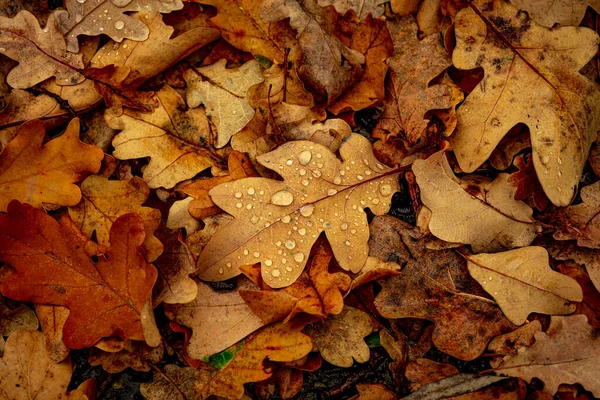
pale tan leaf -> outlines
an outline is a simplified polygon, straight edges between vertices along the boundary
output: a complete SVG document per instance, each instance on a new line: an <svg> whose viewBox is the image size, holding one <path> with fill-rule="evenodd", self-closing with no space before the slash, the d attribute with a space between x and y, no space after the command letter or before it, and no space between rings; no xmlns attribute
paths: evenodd
<svg viewBox="0 0 600 400"><path fill-rule="evenodd" d="M260 178L247 178L220 185L209 191L213 201L222 209L236 218L233 222L217 232L198 259L198 274L202 279L216 281L224 280L239 275L239 266L262 263L262 279L272 288L290 286L303 271L313 244L321 232L325 233L339 264L343 269L358 273L367 259L369 232L365 208L378 215L386 213L390 207L392 195L398 190L397 171L381 165L374 156L369 141L360 135L350 134L340 148L341 161L324 146L307 141L289 142L257 159L261 164L282 176L283 181Z"/></svg>
<svg viewBox="0 0 600 400"><path fill-rule="evenodd" d="M240 131L254 116L254 110L250 106L246 97L249 88L263 81L262 70L258 61L254 60L248 62L238 68L226 69L226 60L224 59L205 67L188 70L183 74L188 86L187 99L189 107L195 108L202 104L206 109L206 113L216 127L217 133L217 140L216 147L220 148L225 146L233 135Z"/></svg>
<svg viewBox="0 0 600 400"><path fill-rule="evenodd" d="M210 379L207 375L208 372L187 367L179 367L173 364L165 365L164 372L155 372L153 381L149 383L142 383L140 386L140 392L146 399L153 400L193 400L205 398L201 395L202 384Z"/></svg>
<svg viewBox="0 0 600 400"><path fill-rule="evenodd" d="M201 228L201 223L190 215L188 208L189 205L195 198L190 196L185 199L177 201L175 201L169 210L169 212L166 224L167 228L174 229L185 228L187 236Z"/></svg>
<svg viewBox="0 0 600 400"><path fill-rule="evenodd" d="M343 367L351 367L355 359L358 363L363 363L369 360L370 352L369 348L364 341L364 337L370 334L373 329L369 315L360 310L346 305L340 314L331 316L322 323L318 322L310 325L305 328L304 332L312 338L315 349L319 350L323 359L336 366Z"/></svg>
<svg viewBox="0 0 600 400"><path fill-rule="evenodd" d="M483 200L471 195L463 188L459 179L455 177L443 151L434 154L426 160L414 161L413 168L421 193L422 202L433 212L429 225L430 232L439 238L449 242L470 244L475 252L489 252L516 247L527 246L535 238L538 228L532 217L532 209L524 203L514 200L514 187L507 182L508 174L502 174L494 181L486 186Z"/></svg>
<svg viewBox="0 0 600 400"><path fill-rule="evenodd" d="M600 12L600 1L596 0L510 0L514 5L528 12L532 19L539 24L547 27L552 28L555 23L563 26L572 25L576 26L580 24L583 18L587 8L589 6L595 10Z"/></svg>
<svg viewBox="0 0 600 400"><path fill-rule="evenodd" d="M104 370L112 374L120 373L128 368L138 371L150 371L151 365L156 364L161 361L164 351L164 346L160 345L156 347L150 347L143 342L138 342L126 341L122 350L117 352L105 352L92 347L88 360L91 366L101 365Z"/></svg>
<svg viewBox="0 0 600 400"><path fill-rule="evenodd" d="M521 325L526 321L530 313L535 312L554 315L569 314L575 310L575 305L571 302L581 302L583 298L582 289L575 280L552 270L549 265L549 257L547 252L543 247L531 246L494 254L479 254L467 256L469 272L496 301L508 319L514 324Z"/></svg>
<svg viewBox="0 0 600 400"><path fill-rule="evenodd" d="M36 304L35 309L38 316L44 337L44 342L47 354L54 362L62 362L69 354L69 350L64 343L63 338L63 329L70 313L68 308L60 306L56 306Z"/></svg>

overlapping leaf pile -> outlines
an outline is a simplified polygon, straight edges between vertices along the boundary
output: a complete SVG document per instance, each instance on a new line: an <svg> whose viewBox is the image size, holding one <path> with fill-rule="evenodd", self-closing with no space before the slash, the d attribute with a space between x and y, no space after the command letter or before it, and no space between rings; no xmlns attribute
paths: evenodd
<svg viewBox="0 0 600 400"><path fill-rule="evenodd" d="M395 399L414 393L413 398L600 398L600 191L597 134L600 128L597 15L600 6L592 1L466 0L375 0L371 1L287 0L66 0L58 9L11 0L0 11L1 94L0 145L0 399L98 399L140 396L151 400L311 398Z"/></svg>

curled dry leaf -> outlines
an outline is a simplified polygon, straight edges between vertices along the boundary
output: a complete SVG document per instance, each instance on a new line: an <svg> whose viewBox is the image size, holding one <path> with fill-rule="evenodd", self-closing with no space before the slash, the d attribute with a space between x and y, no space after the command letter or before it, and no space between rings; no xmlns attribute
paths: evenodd
<svg viewBox="0 0 600 400"><path fill-rule="evenodd" d="M596 85L578 72L596 53L600 39L594 31L586 28L567 27L550 30L531 21L526 13L518 12L517 8L502 0L487 1L479 0L457 14L455 24L457 43L453 55L453 64L460 69L484 68L485 76L457 111L458 124L453 140L454 150L462 170L472 172L486 160L505 134L518 123L525 123L530 129L534 165L540 182L551 203L566 207L572 200L592 143L600 126L600 91Z"/></svg>
<svg viewBox="0 0 600 400"><path fill-rule="evenodd" d="M385 107L383 115L377 125L374 136L385 139L388 135L396 136L401 135L409 144L413 145L421 139L429 121L424 117L427 111L437 109L446 109L452 106L452 90L450 86L442 83L430 85L431 81L451 65L450 57L443 47L438 35L430 35L420 42L417 37L417 26L412 16L386 21L394 42L394 55L387 60L390 70L390 78L387 85L387 95L384 103Z"/></svg>
<svg viewBox="0 0 600 400"><path fill-rule="evenodd" d="M0 388L1 398L7 400L12 399L19 400L24 399L51 400L83 400L88 398L83 393L76 391L67 394L67 388L71 379L72 371L72 366L70 358L61 363L56 363L47 356L44 346L44 338L42 333L38 331L19 331L12 334L7 340L4 355L0 360Z"/></svg>
<svg viewBox="0 0 600 400"><path fill-rule="evenodd" d="M50 16L44 29L41 28L36 17L27 11L22 11L13 18L0 17L0 53L20 63L10 71L6 78L8 84L15 89L24 89L29 88L51 77L55 77L57 83L61 85L74 85L84 80L84 76L78 71L84 67L81 55L67 52L65 42L55 24L54 14Z"/></svg>
<svg viewBox="0 0 600 400"><path fill-rule="evenodd" d="M141 205L148 199L150 189L143 179L134 177L128 181L113 181L101 176L95 175L87 177L81 184L82 200L75 206L69 208L69 214L74 223L87 237L91 238L94 233L98 243L108 246L111 228L115 220L122 215L130 213L137 213L144 222L146 237L144 242L143 253L149 262L154 261L163 251L163 244L153 235L160 223L161 215L159 210Z"/></svg>
<svg viewBox="0 0 600 400"><path fill-rule="evenodd" d="M270 68L264 71L264 81L252 87L248 91L248 99L250 106L256 109L261 104L266 104L265 109L282 102L295 105L308 107L310 108L314 106L313 96L304 88L304 85L297 75L297 71L293 68L285 68L277 64L273 64Z"/></svg>
<svg viewBox="0 0 600 400"><path fill-rule="evenodd" d="M527 12L536 23L551 28L556 24L564 26L572 25L576 26L580 24L588 6L592 7L595 11L600 11L600 2L597 0L510 0L514 5Z"/></svg>
<svg viewBox="0 0 600 400"><path fill-rule="evenodd" d="M370 352L368 345L364 342L364 337L370 334L373 329L369 316L364 312L353 307L345 306L340 314L329 317L322 323L318 322L310 325L305 328L304 332L312 338L314 348L320 352L323 359L336 366L343 367L351 367L354 359L361 364L369 360Z"/></svg>
<svg viewBox="0 0 600 400"><path fill-rule="evenodd" d="M36 313L40 321L41 328L44 335L44 344L49 357L56 362L61 362L68 356L70 351L64 343L63 336L63 328L69 316L69 309L65 307L37 304L35 306Z"/></svg>
<svg viewBox="0 0 600 400"><path fill-rule="evenodd" d="M60 10L55 13L58 25L66 39L68 50L75 53L79 51L78 35L95 36L105 34L120 43L125 38L140 41L146 40L149 35L149 29L143 22L131 17L127 12L146 10L166 13L183 8L182 0L101 0L97 1L87 0L65 0L65 10Z"/></svg>
<svg viewBox="0 0 600 400"><path fill-rule="evenodd" d="M127 341L121 351L115 352L107 352L92 348L88 360L91 366L101 365L105 371L113 374L123 372L127 367L137 371L150 371L151 365L156 364L161 361L164 351L164 346L160 345L156 347L151 347L142 342L135 342Z"/></svg>
<svg viewBox="0 0 600 400"><path fill-rule="evenodd" d="M457 358L464 360L473 360L481 354L492 337L510 330L514 328L494 302L481 296L485 293L469 275L464 259L453 250L445 250L433 251L428 249L418 230L390 216L375 217L371 224L370 255L384 260L393 261L403 266L400 275L381 282L383 288L375 300L375 307L384 318L419 318L434 321L433 342L438 349Z"/></svg>
<svg viewBox="0 0 600 400"><path fill-rule="evenodd" d="M541 379L545 383L544 390L554 395L561 384L574 384L579 383L596 397L600 397L600 381L597 379L600 373L600 341L597 330L593 329L587 322L587 318L582 315L566 317L552 316L549 328L544 332L536 332L535 337L535 342L532 346L521 350L518 355L506 357L503 363L494 370L499 374L518 377L528 382L535 378Z"/></svg>
<svg viewBox="0 0 600 400"><path fill-rule="evenodd" d="M19 128L17 135L6 147L0 155L0 211L6 211L8 203L13 199L28 203L41 209L44 203L73 206L79 202L81 198L80 188L73 184L90 174L98 172L104 155L101 149L95 146L84 144L79 140L79 118L71 121L63 135L44 144L45 131L43 123L37 120L31 121L24 124Z"/></svg>
<svg viewBox="0 0 600 400"><path fill-rule="evenodd" d="M259 15L264 21L273 22L288 18L291 26L297 33L297 38L302 60L298 70L298 75L313 94L318 102L328 104L333 101L361 77L363 73L364 55L343 45L334 34L334 29L315 0L270 0L263 2L260 6ZM327 51L323 51L324 45Z"/></svg>
<svg viewBox="0 0 600 400"><path fill-rule="evenodd" d="M8 214L0 215L0 260L12 266L16 272L5 279L1 286L2 294L13 299L44 304L62 305L70 309L70 314L64 328L64 341L68 348L81 348L91 346L102 337L117 336L123 339L144 340L143 325L143 306L148 298L157 275L155 268L145 261L139 250L145 236L143 221L135 214L127 214L118 218L112 226L110 238L111 249L105 252L105 248L91 241L78 230L68 216L64 216L59 223L48 215L26 204L13 200L8 206ZM92 261L91 256L99 257L97 264Z"/></svg>
<svg viewBox="0 0 600 400"><path fill-rule="evenodd" d="M189 204L196 199L190 196L185 199L173 202L167 218L166 227L173 230L184 229L187 236L201 228L201 223L191 215L188 210Z"/></svg>
<svg viewBox="0 0 600 400"><path fill-rule="evenodd" d="M149 115L127 108L122 115L116 115L110 110L106 110L105 119L108 126L122 131L113 140L114 151L112 155L119 159L129 159L145 157L150 157L150 161L144 170L143 177L151 189L160 187L171 188L181 181L191 178L214 163L213 156L205 147L208 141L209 133L209 128L207 119L203 109L190 109L182 111L186 104L179 94L169 86L165 86L155 95L161 105Z"/></svg>
<svg viewBox="0 0 600 400"><path fill-rule="evenodd" d="M191 358L198 360L216 354L241 340L264 325L260 318L253 314L252 310L247 306L239 293L240 289L253 287L247 280L241 280L237 289L232 292L216 292L206 284L198 282L198 291L195 300L186 304L171 304L165 305L165 312L168 318L185 326L192 328L192 335L186 351Z"/></svg>
<svg viewBox="0 0 600 400"><path fill-rule="evenodd" d="M508 174L502 174L495 180L484 187L483 191L476 187L469 193L470 186L465 183L467 189L453 173L445 154L441 151L432 155L426 160L416 160L413 165L413 171L419 185L422 202L433 212L429 225L430 231L437 237L448 242L470 244L475 252L490 252L529 245L536 235L538 228L532 216L532 209L524 203L514 200L515 188L507 182Z"/></svg>
<svg viewBox="0 0 600 400"><path fill-rule="evenodd" d="M193 108L204 105L206 113L216 128L217 140L216 147L221 148L227 145L232 136L239 132L254 117L254 111L248 103L247 94L249 88L263 81L262 70L258 61L252 60L238 68L226 69L227 60L223 59L211 65L188 70L184 74L184 78L188 86L187 95L188 105Z"/></svg>
<svg viewBox="0 0 600 400"><path fill-rule="evenodd" d="M552 270L549 265L549 257L547 252L543 247L532 246L493 254L479 254L467 256L469 272L496 301L508 319L516 325L524 324L530 313L535 312L553 315L570 314L575 310L576 306L573 302L581 302L583 298L582 289L575 280Z"/></svg>
<svg viewBox="0 0 600 400"><path fill-rule="evenodd" d="M283 176L283 181L260 178L248 178L220 185L209 191L213 201L222 209L235 217L234 221L216 233L200 255L198 262L198 274L202 279L214 281L224 280L240 274L239 267L260 262L262 266L262 279L273 288L289 286L301 275L313 244L321 232L325 233L339 264L343 269L358 272L363 266L368 256L368 228L365 207L377 215L389 211L392 196L398 189L398 172L380 164L374 156L369 141L360 135L352 134L347 137L339 150L343 163L330 151L321 145L306 141L288 142L277 149L258 158L259 163Z"/></svg>
<svg viewBox="0 0 600 400"><path fill-rule="evenodd" d="M518 155L514 161L514 166L520 169L511 175L508 181L516 185L515 200L524 200L531 197L534 205L538 210L542 211L548 207L548 200L544 193L539 181L536 176L532 161L530 156Z"/></svg>

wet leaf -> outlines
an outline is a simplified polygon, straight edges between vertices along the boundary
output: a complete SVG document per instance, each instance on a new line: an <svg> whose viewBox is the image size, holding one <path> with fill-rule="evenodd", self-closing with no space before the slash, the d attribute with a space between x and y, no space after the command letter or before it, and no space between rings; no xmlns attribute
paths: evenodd
<svg viewBox="0 0 600 400"><path fill-rule="evenodd" d="M320 233L324 231L339 264L343 269L357 272L362 268L367 258L367 247L368 230L365 208L369 208L375 214L385 213L389 209L392 194L398 190L397 172L382 165L374 158L369 142L361 136L354 134L347 137L339 151L344 161L340 162L330 151L323 146L306 141L289 142L279 147L276 151L260 156L258 162L283 176L284 182L262 178L248 178L220 185L209 191L213 201L222 209L235 217L234 222L217 232L203 251L198 261L198 274L202 279L216 281L224 280L239 274L239 267L260 262L262 266L262 279L273 288L289 286L300 276L306 264L312 245Z"/></svg>

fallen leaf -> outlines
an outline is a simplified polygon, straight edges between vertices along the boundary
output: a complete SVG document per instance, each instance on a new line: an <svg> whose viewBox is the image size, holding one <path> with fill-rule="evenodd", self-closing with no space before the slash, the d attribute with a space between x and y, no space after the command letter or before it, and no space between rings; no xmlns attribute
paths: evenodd
<svg viewBox="0 0 600 400"><path fill-rule="evenodd" d="M322 323L315 323L306 327L304 331L313 341L314 349L319 351L324 359L335 366L344 367L352 367L354 359L359 363L363 363L369 360L370 352L368 345L364 342L364 337L370 334L373 329L371 322L367 314L357 309L345 305L340 314L334 315L328 318Z"/></svg>
<svg viewBox="0 0 600 400"><path fill-rule="evenodd" d="M17 331L36 330L39 325L38 318L33 310L24 304L17 303L5 298L0 298L0 344L4 344L3 337L7 337Z"/></svg>
<svg viewBox="0 0 600 400"><path fill-rule="evenodd" d="M188 210L189 204L196 199L190 196L185 199L173 202L169 212L166 224L166 227L173 230L184 229L187 235L189 235L201 228L201 223L191 215Z"/></svg>
<svg viewBox="0 0 600 400"><path fill-rule="evenodd" d="M135 342L127 341L123 350L116 352L105 352L92 347L88 360L91 366L101 365L104 370L112 374L120 373L127 368L131 368L137 371L143 371L147 372L151 369L151 365L159 363L163 356L164 350L164 346L160 345L156 347L150 347L142 342Z"/></svg>
<svg viewBox="0 0 600 400"><path fill-rule="evenodd" d="M367 260L368 224L364 208L368 208L375 214L383 214L389 210L392 194L398 190L397 172L380 164L374 156L369 141L360 135L352 134L347 137L339 150L343 163L331 152L323 146L306 141L288 142L272 152L259 157L258 162L282 175L284 182L261 178L247 178L218 186L209 191L213 201L222 209L235 217L233 222L217 232L203 251L198 261L198 275L205 280L220 281L238 275L240 266L262 262L262 279L273 288L289 286L301 275L314 242L323 230L342 269L358 272Z"/></svg>
<svg viewBox="0 0 600 400"><path fill-rule="evenodd" d="M81 200L81 193L79 189L74 183L93 173L97 173L104 155L99 147L83 144L79 139L79 119L75 118L70 122L64 134L42 145L45 134L44 124L38 120L30 121L22 125L19 129L17 135L6 147L0 155L0 211L6 211L8 203L13 199L28 203L41 209L45 203L74 206Z"/></svg>
<svg viewBox="0 0 600 400"><path fill-rule="evenodd" d="M381 17L384 13L386 0L367 0L369 1L361 0L318 0L318 4L322 7L333 6L340 15L344 15L350 10L354 11L360 20L366 19L370 15L376 18Z"/></svg>
<svg viewBox="0 0 600 400"><path fill-rule="evenodd" d="M188 367L180 367L173 364L165 365L164 371L154 373L153 381L149 383L142 383L140 386L140 392L144 398L151 400L191 400L202 399L201 392L201 388L197 381L205 381L204 371L198 370Z"/></svg>
<svg viewBox="0 0 600 400"><path fill-rule="evenodd" d="M297 75L297 71L293 68L285 68L277 64L273 64L270 68L265 70L263 74L264 81L255 85L248 89L248 101L250 106L256 109L262 104L266 103L270 107L276 104L283 102L300 106L305 106L310 108L314 106L313 96L304 88L304 84Z"/></svg>
<svg viewBox="0 0 600 400"><path fill-rule="evenodd" d="M457 374L459 373L458 369L452 365L448 364L440 363L424 358L419 358L415 360L408 362L406 366L406 378L411 392L419 389L429 384Z"/></svg>
<svg viewBox="0 0 600 400"><path fill-rule="evenodd" d="M552 257L557 260L572 260L577 263L585 266L591 280L598 291L600 292L600 255L597 250L593 249L579 247L575 245L575 242L569 241L567 242L553 242L550 246L546 246L546 248Z"/></svg>
<svg viewBox="0 0 600 400"><path fill-rule="evenodd" d="M453 396L462 395L466 393L471 393L507 378L503 377L487 376L478 376L474 374L461 373L432 383L427 385L415 392L403 398L403 400L448 399Z"/></svg>
<svg viewBox="0 0 600 400"><path fill-rule="evenodd" d="M232 137L231 142L231 147L238 152L247 153L249 157L253 162L254 166L261 176L268 176L271 171L265 168L256 161L257 157L273 150L284 141L276 134L277 128L271 123L269 115L264 115L260 112L256 112L254 117L242 130Z"/></svg>
<svg viewBox="0 0 600 400"><path fill-rule="evenodd" d="M494 254L478 254L466 256L470 273L494 299L510 321L518 326L525 323L530 313L534 312L555 315L571 314L577 306L572 302L581 302L583 298L582 289L575 280L552 270L549 265L549 257L547 252L543 247L535 246L531 246Z"/></svg>
<svg viewBox="0 0 600 400"><path fill-rule="evenodd" d="M581 22L588 6L596 10L600 10L600 3L596 0L511 0L512 3L519 8L526 11L537 24L551 28L556 24L567 26L569 25L578 26Z"/></svg>
<svg viewBox="0 0 600 400"><path fill-rule="evenodd" d="M143 177L151 189L160 187L171 188L181 181L191 178L214 163L213 156L210 151L205 148L209 135L209 128L206 116L202 109L190 109L182 111L186 104L176 91L168 86L164 86L156 95L160 105L152 114L146 114L132 110L126 109L122 115L116 115L109 110L106 111L105 118L108 126L122 131L113 140L114 151L113 156L118 159L129 159L145 157L150 157L150 161L144 170Z"/></svg>
<svg viewBox="0 0 600 400"><path fill-rule="evenodd" d="M366 16L363 21L359 23L358 19L346 21L347 13L338 24L342 24L351 34L349 40L348 47L364 55L365 59L365 71L361 78L332 104L327 109L338 116L341 112L356 111L375 106L383 100L385 96L384 81L389 67L385 62L392 54L394 49L391 37L384 19L375 19L370 15ZM376 4L372 0L370 4ZM357 17L352 13L353 18Z"/></svg>
<svg viewBox="0 0 600 400"><path fill-rule="evenodd" d="M513 331L496 337L491 340L487 348L496 355L504 356L509 355L514 356L518 354L519 349L531 346L535 341L535 333L542 331L542 325L538 320L534 320L525 324ZM499 366L502 362L501 359L495 359L490 361L491 366L495 368Z"/></svg>
<svg viewBox="0 0 600 400"><path fill-rule="evenodd" d="M182 0L136 0L124 1L102 0L97 1L65 0L65 10L55 11L58 26L66 38L68 51L75 53L79 51L78 35L95 36L105 34L120 43L125 38L140 41L146 40L149 35L149 29L143 22L131 17L127 12L146 10L166 13L183 8Z"/></svg>
<svg viewBox="0 0 600 400"><path fill-rule="evenodd" d="M390 4L392 12L401 16L407 16L413 14L418 9L419 0L390 0Z"/></svg>
<svg viewBox="0 0 600 400"><path fill-rule="evenodd" d="M565 264L561 264L557 267L560 273L564 274L576 280L583 292L583 300L577 304L574 314L582 314L588 316L588 323L595 328L600 328L600 292L595 287L590 279L589 275L585 273L580 266L571 262Z"/></svg>
<svg viewBox="0 0 600 400"><path fill-rule="evenodd" d="M14 200L8 205L8 214L0 215L0 260L12 266L17 271L2 282L2 294L13 299L38 303L61 305L69 308L70 314L64 328L64 340L67 347L74 349L90 346L103 337L112 336L144 341L142 311L156 278L156 269L151 265L146 263L139 250L145 236L143 223L140 217L134 214L127 214L118 218L111 228L111 249L103 255L103 248L85 237L67 216L62 218L60 224L48 215L26 204ZM93 255L99 258L96 264L92 260Z"/></svg>
<svg viewBox="0 0 600 400"><path fill-rule="evenodd" d="M483 198L476 197L465 190L459 179L455 177L443 151L431 155L427 160L418 160L413 163L413 170L420 188L422 202L433 212L429 226L430 231L437 237L448 242L470 244L475 252L490 252L529 245L536 235L538 228L532 216L532 209L524 203L514 200L515 188L507 182L508 174L502 174L495 180L484 187Z"/></svg>
<svg viewBox="0 0 600 400"><path fill-rule="evenodd" d="M226 60L222 59L214 64L200 68L187 70L184 74L184 78L188 86L187 95L187 102L190 108L195 108L202 104L206 110L206 114L215 126L217 133L216 148L222 148L230 141L231 137L240 131L254 116L254 111L248 103L247 96L248 89L264 80L260 64L255 60L250 61L238 68L226 69Z"/></svg>
<svg viewBox="0 0 600 400"><path fill-rule="evenodd" d="M494 370L499 374L518 377L528 382L535 377L544 382L544 390L554 395L557 391L560 384L574 384L579 383L596 397L600 396L600 382L597 378L599 374L600 341L597 332L587 322L587 318L581 315L566 317L553 316L546 332L538 332L534 335L536 340L533 346L521 350L518 355L505 357L504 362Z"/></svg>
<svg viewBox="0 0 600 400"><path fill-rule="evenodd" d="M515 200L524 200L531 197L534 204L538 210L542 211L546 209L548 205L548 201L536 176L530 156L518 155L514 161L514 165L520 170L510 175L508 180L517 187L515 194Z"/></svg>
<svg viewBox="0 0 600 400"><path fill-rule="evenodd" d="M239 289L252 287L247 281L242 281L235 291L218 293L202 282L198 282L198 293L194 301L184 304L165 304L165 313L169 319L188 327L192 328L192 335L187 350L188 355L194 359L200 360L204 357L213 355L228 348L264 325L260 319L255 316L239 294Z"/></svg>
<svg viewBox="0 0 600 400"><path fill-rule="evenodd" d="M13 18L0 17L0 53L20 63L12 69L6 77L7 83L15 89L24 89L29 88L51 77L55 77L57 83L61 85L74 85L83 81L85 77L78 71L84 67L81 55L67 52L67 48L60 32L55 25L55 14L51 14L44 29L41 28L36 17L27 11L22 11Z"/></svg>
<svg viewBox="0 0 600 400"><path fill-rule="evenodd" d="M44 342L47 354L55 362L61 362L69 355L70 349L66 347L63 339L64 335L63 332L64 326L69 316L69 309L65 307L37 304L35 306L36 313L40 321L41 328L44 335Z"/></svg>
<svg viewBox="0 0 600 400"><path fill-rule="evenodd" d="M332 102L355 82L363 73L364 55L343 45L333 33L334 29L315 0L270 0L263 2L260 6L259 15L266 22L274 22L288 18L291 26L296 32L302 58L302 62L298 70L298 75L313 94L318 102L328 104ZM328 51L323 51L324 47Z"/></svg>
<svg viewBox="0 0 600 400"><path fill-rule="evenodd" d="M3 399L12 399L61 400L65 399L78 400L88 399L84 394L76 390L67 394L67 387L71 379L72 371L72 365L70 359L58 364L48 357L44 348L43 335L40 331L19 331L12 334L7 340L4 355L0 360L0 374L3 378L0 382L0 390Z"/></svg>
<svg viewBox="0 0 600 400"><path fill-rule="evenodd" d="M163 244L154 235L154 231L159 227L161 215L159 210L149 207L142 206L150 194L150 189L143 179L134 177L128 181L120 181L110 180L101 176L95 175L87 177L81 184L82 200L76 205L69 208L69 214L74 224L90 239L94 233L98 243L107 246L109 243L111 227L117 218L127 213L137 213L143 220L146 233L144 244L142 251L148 262L152 262L163 252Z"/></svg>
<svg viewBox="0 0 600 400"><path fill-rule="evenodd" d="M445 84L430 84L434 78L438 76L451 65L450 57L443 47L437 35L431 35L419 42L417 35L417 26L413 16L392 20L387 20L386 23L393 39L394 55L386 61L390 68L390 77L386 89L387 95L384 101L385 108L382 117L379 121L373 135L382 139L390 135L404 137L409 144L415 144L421 139L429 121L425 116L427 111L437 109L449 109L452 105L451 100L452 94L451 87Z"/></svg>
<svg viewBox="0 0 600 400"><path fill-rule="evenodd" d="M459 359L470 360L477 358L484 350L488 342L492 337L515 328L503 315L501 311L493 301L483 297L483 291L469 275L464 259L453 250L444 250L434 251L427 249L425 241L417 239L421 236L419 231L403 222L390 216L375 217L371 224L370 255L385 260L392 261L404 266L400 275L380 282L383 288L375 300L375 307L384 318L415 318L426 319L434 322L433 342L438 349Z"/></svg>
<svg viewBox="0 0 600 400"><path fill-rule="evenodd" d="M353 277L351 288L354 289L369 282L377 280L400 275L401 266L394 262L380 260L378 258L369 256L364 266L358 274Z"/></svg>
<svg viewBox="0 0 600 400"><path fill-rule="evenodd" d="M517 8L501 0L495 0L490 3L479 0L457 14L455 24L457 43L453 55L454 66L460 69L483 68L486 74L457 111L458 125L453 137L454 152L463 171L472 172L486 160L505 134L518 123L525 123L530 129L535 170L545 193L554 205L567 206L573 197L591 145L600 126L600 92L592 82L578 72L596 53L599 39L595 32L585 28L567 27L550 30L531 21L525 13L519 13Z"/></svg>
<svg viewBox="0 0 600 400"><path fill-rule="evenodd" d="M371 384L361 383L356 385L356 388L359 393L355 396L350 399L355 400L396 400L398 399L397 395L393 392L387 389L384 385L380 384Z"/></svg>

